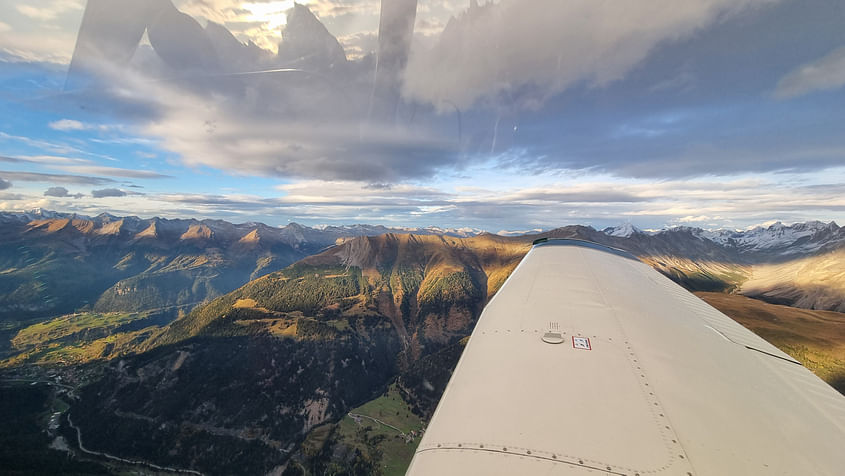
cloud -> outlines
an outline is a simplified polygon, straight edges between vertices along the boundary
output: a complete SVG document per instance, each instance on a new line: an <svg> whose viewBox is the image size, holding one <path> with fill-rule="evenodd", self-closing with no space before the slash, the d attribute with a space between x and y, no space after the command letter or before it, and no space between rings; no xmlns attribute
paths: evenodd
<svg viewBox="0 0 845 476"><path fill-rule="evenodd" d="M48 196L62 198L73 198L78 199L84 197L84 194L79 193L75 194L70 194L66 188L62 187L51 187L43 193L44 196Z"/></svg>
<svg viewBox="0 0 845 476"><path fill-rule="evenodd" d="M65 33L58 33L54 36L46 36L42 34L24 33L6 34L0 31L0 62L15 63L51 63L57 65L67 65L71 60L75 40L73 34Z"/></svg>
<svg viewBox="0 0 845 476"><path fill-rule="evenodd" d="M451 195L435 188L408 184L400 184L392 185L350 181L305 180L296 183L281 185L276 188L286 194L277 200L284 203L335 205L349 204L350 206L369 205L386 205L407 206L411 204L440 204Z"/></svg>
<svg viewBox="0 0 845 476"><path fill-rule="evenodd" d="M387 221L407 225L410 219L417 225L465 226L505 228L550 228L569 223L592 224L599 228L620 223L624 219L645 227L661 227L668 223L717 222L725 225L774 216L802 221L809 218L834 217L845 212L842 188L828 185L794 186L789 183L802 183L801 175L791 176L786 180L770 175L756 178L709 179L630 183L615 181L588 180L578 183L541 183L535 186L482 189L462 187L450 192L437 188L407 185L403 187L373 188L364 183L308 181L277 187L288 194L256 208L253 213L289 213L304 220L343 221L354 217L362 221L380 223ZM513 182L525 181L525 176L515 176Z"/></svg>
<svg viewBox="0 0 845 476"><path fill-rule="evenodd" d="M829 146L783 144L778 138L772 138L770 143L756 147L702 144L692 144L675 149L667 148L648 157L608 164L608 170L613 170L623 176L644 178L653 177L688 178L709 175L718 175L727 176L746 171L766 172L771 171L794 172L808 172L841 166L845 152L845 144ZM594 166L602 166L602 160L594 162Z"/></svg>
<svg viewBox="0 0 845 476"><path fill-rule="evenodd" d="M81 10L84 6L83 2L79 0L53 0L48 2L38 1L16 6L17 11L21 14L36 20L43 21L50 21L55 19L60 15L66 12L76 10ZM35 5L30 4L35 3Z"/></svg>
<svg viewBox="0 0 845 476"><path fill-rule="evenodd" d="M790 26L796 10L813 11L818 8L757 8L775 0L726 0L661 2L529 1L506 0L466 10L445 29L434 47L426 49L447 17L438 13L466 2L422 2L418 9L418 23L427 39L415 38L405 84L406 101L399 104L396 125L370 121L373 60L352 61L330 70L286 68L267 74L241 75L210 67L203 70L143 68L141 50L127 69L105 65L101 84L74 96L80 105L136 127L132 130L151 139L149 146L193 169L208 167L236 175L272 176L293 179L392 184L464 173L472 166L495 158L503 170L526 170L547 175L591 171L631 177L672 178L754 171L817 169L834 165L842 159L834 151L845 145L830 132L834 120L815 128L818 121L796 122L818 111L817 107L797 115L758 100L736 100L772 86L767 72L785 70L768 65L784 48L757 34L776 20L777 41L790 42L790 28L805 29L816 17L800 17L798 26ZM375 46L375 26L362 20L347 32L339 31L338 22L377 11L377 2L325 1L308 3L344 42L359 42L361 54ZM186 0L175 4L184 11L225 24L242 42L245 16L236 0ZM151 178L149 170L135 173L76 167L62 169L81 174ZM101 126L66 118L51 124L61 130L94 130ZM753 58L754 91L744 91L748 83L733 80ZM342 12L349 6L356 8L355 16ZM670 123L662 118L674 115L681 119ZM824 137L810 141L808 131ZM725 44L738 45L725 54Z"/></svg>
<svg viewBox="0 0 845 476"><path fill-rule="evenodd" d="M25 136L13 135L0 131L0 140L17 142L43 151L48 151L59 154L83 154L86 153L77 147L62 143L45 140L37 139ZM50 157L48 156L25 157L26 160L34 160L38 157Z"/></svg>
<svg viewBox="0 0 845 476"><path fill-rule="evenodd" d="M679 91L686 92L694 89L697 79L694 74L688 71L681 71L675 76L661 80L649 88L649 91L653 93L662 93L668 91Z"/></svg>
<svg viewBox="0 0 845 476"><path fill-rule="evenodd" d="M67 189L63 187L52 187L44 192L44 196L65 197L69 196L69 193Z"/></svg>
<svg viewBox="0 0 845 476"><path fill-rule="evenodd" d="M839 89L845 84L845 45L823 57L799 67L785 75L778 83L775 92L775 97L782 99L787 99L818 91L823 91Z"/></svg>
<svg viewBox="0 0 845 476"><path fill-rule="evenodd" d="M251 41L261 47L274 52L281 39L280 27L286 22L285 12L293 6L293 0L256 0L252 1L230 0L182 0L174 3L181 11L198 19L202 19L227 26L238 39L243 42Z"/></svg>
<svg viewBox="0 0 845 476"><path fill-rule="evenodd" d="M378 15L380 4L379 0L359 0L355 1L343 0L314 0L307 3L307 6L317 15L321 18L329 18L347 15L354 15L358 16L365 15Z"/></svg>
<svg viewBox="0 0 845 476"><path fill-rule="evenodd" d="M29 0L25 2L0 2L0 15L7 24L8 29L0 27L0 61L18 63L46 63L67 64L71 57L75 43L75 35L78 29L84 0L57 0L53 1Z"/></svg>
<svg viewBox="0 0 845 476"><path fill-rule="evenodd" d="M520 139L532 162L518 164L540 171L598 167L627 173L664 175L662 167L686 152L687 141L672 139L658 142L663 150L632 149L642 157L630 157L632 140L661 138L670 128L664 124L617 124L616 132L621 138L596 129L570 142L549 131L561 121L548 101L551 97L573 88L606 86L626 77L658 47L685 39L736 15L773 2L768 0L714 0L707 2L687 0L657 4L543 0L528 2L508 0L470 9L444 29L437 46L428 50L416 42L406 71L404 91L406 98L423 104L402 106L398 125L368 123L372 72L364 61L321 74L287 72L254 79L194 82L151 82L142 75L117 74L124 96L149 102L152 117L141 127L144 133L161 139L160 146L179 155L188 167L211 167L239 174L308 179L364 181L394 183L458 171L473 162L506 151ZM696 71L681 71L662 83L651 82L642 89L683 91L696 81ZM726 172L742 167L743 162L733 161ZM519 116L542 110L535 118Z"/></svg>
<svg viewBox="0 0 845 476"><path fill-rule="evenodd" d="M714 221L723 219L723 217L717 216L713 217L705 215L694 216L691 215L678 218L677 221L681 223L699 223L703 222Z"/></svg>
<svg viewBox="0 0 845 476"><path fill-rule="evenodd" d="M131 114L120 119L135 122L137 132L159 140L155 145L179 156L183 164L192 167L208 166L242 175L255 175L350 180L395 181L435 174L439 168L454 164L459 148L454 120L450 120L445 135L431 124L431 115L421 110L413 124L382 124L368 121L373 61L360 64L345 64L335 70L323 71L319 68L285 69L264 75L230 77L212 68L184 81L161 80L153 76L155 72L142 68L130 69L108 64L98 64L98 87L71 94L69 100L90 109L117 114ZM53 124L57 129L78 130L89 127L79 121L66 119ZM110 173L76 168L76 172L104 174ZM173 70L168 75L189 73Z"/></svg>
<svg viewBox="0 0 845 476"><path fill-rule="evenodd" d="M48 124L50 128L61 131L84 130L88 128L86 125L81 122L76 120L66 119L55 121Z"/></svg>
<svg viewBox="0 0 845 476"><path fill-rule="evenodd" d="M359 59L376 50L378 42L378 31L362 31L338 37L338 41L342 44L347 56L350 60Z"/></svg>
<svg viewBox="0 0 845 476"><path fill-rule="evenodd" d="M123 197L127 195L127 192L123 191L119 189L111 188L95 190L90 191L93 198L116 197Z"/></svg>
<svg viewBox="0 0 845 476"><path fill-rule="evenodd" d="M575 188L571 188L568 190L554 190L544 189L536 190L528 189L513 193L511 197L519 201L527 202L534 201L550 201L562 203L629 203L640 202L650 200L650 198L627 191L622 191L615 188L617 187L603 187L591 189L579 187Z"/></svg>
<svg viewBox="0 0 845 476"><path fill-rule="evenodd" d="M72 158L59 156L41 155L31 155L27 156L22 156L14 157L0 156L0 161L6 162L17 163L43 164L48 166L53 165L59 165L85 163L90 163L90 161L86 159Z"/></svg>
<svg viewBox="0 0 845 476"><path fill-rule="evenodd" d="M171 176L162 174L156 172L144 170L119 168L102 166L88 165L71 165L67 166L62 165L53 167L70 172L97 175L104 175L114 177L120 177L142 179L155 179L172 178Z"/></svg>
<svg viewBox="0 0 845 476"><path fill-rule="evenodd" d="M822 174L762 174L725 178L631 182L593 176L553 181L524 174L512 176L506 185L488 184L478 177L465 179L455 184L397 184L382 186L366 182L309 180L277 186L280 196L270 197L236 193L220 194L161 193L152 192L140 197L128 189L111 188L110 192L96 191L100 198L122 195L119 201L94 200L58 201L45 205L85 214L95 214L105 211L118 214L209 217L238 221L261 221L273 224L295 221L311 224L330 223L362 223L413 226L472 227L490 230L552 228L569 224L587 224L599 229L628 221L641 228L657 228L677 224L695 224L712 228L738 228L772 219L795 222L813 219L845 221L845 167ZM31 209L33 200L7 205L18 209Z"/></svg>
<svg viewBox="0 0 845 476"><path fill-rule="evenodd" d="M60 119L47 124L51 129L64 132L71 131L99 131L103 132L121 128L121 126L112 124L92 124L85 122L78 121L74 119ZM113 140L122 140L120 139L110 139ZM96 139L102 141L104 139ZM131 138L136 140L138 138Z"/></svg>
<svg viewBox="0 0 845 476"><path fill-rule="evenodd" d="M262 86L267 96L250 98L259 102L237 101L218 102L189 91L159 87L153 96L157 101L158 117L143 129L147 134L160 138L163 147L180 155L187 166L208 166L242 174L347 180L398 181L414 177L433 175L439 168L453 164L459 148L452 129L445 137L427 128L422 113L417 127L365 123L369 88L342 90L324 80L303 83L301 78L282 78L276 84L266 83ZM297 114L285 113L292 110Z"/></svg>
<svg viewBox="0 0 845 476"><path fill-rule="evenodd" d="M771 2L767 0L715 0L703 2L693 0L654 2L615 2L540 0L532 1L504 0L499 3L473 7L452 22L444 31L437 46L428 51L417 50L412 53L405 77L405 92L410 98L435 104L448 99L462 109L483 99L499 101L503 98L517 108L536 108L549 97L580 83L601 87L623 78L659 44L679 40L732 15Z"/></svg>
<svg viewBox="0 0 845 476"><path fill-rule="evenodd" d="M0 190L4 190L10 188L12 185L12 183L2 178L0 178Z"/></svg>
<svg viewBox="0 0 845 476"><path fill-rule="evenodd" d="M39 182L50 183L48 182L82 185L102 185L116 182L108 178L62 174L55 174L28 172L4 171L0 171L0 174L9 179L18 181Z"/></svg>

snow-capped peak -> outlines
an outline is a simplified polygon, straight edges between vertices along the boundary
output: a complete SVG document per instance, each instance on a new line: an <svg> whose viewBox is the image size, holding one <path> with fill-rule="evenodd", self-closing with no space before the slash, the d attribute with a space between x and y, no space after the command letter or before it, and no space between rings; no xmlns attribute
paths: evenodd
<svg viewBox="0 0 845 476"><path fill-rule="evenodd" d="M826 223L815 221L786 225L779 221L747 229L743 231L723 230L702 230L697 234L702 238L707 239L724 246L733 246L743 251L764 251L789 248L789 252L808 252L821 247L830 239L837 239L833 235L825 237L824 233L835 233L839 228L834 222ZM801 240L800 246L794 246Z"/></svg>
<svg viewBox="0 0 845 476"><path fill-rule="evenodd" d="M629 237L635 234L641 233L643 232L630 223L626 223L615 227L610 227L603 230L603 234L604 233L610 236L619 237Z"/></svg>

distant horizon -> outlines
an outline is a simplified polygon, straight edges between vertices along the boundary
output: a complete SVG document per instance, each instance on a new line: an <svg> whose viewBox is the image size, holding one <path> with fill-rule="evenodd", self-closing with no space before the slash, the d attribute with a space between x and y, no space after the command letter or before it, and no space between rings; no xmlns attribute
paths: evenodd
<svg viewBox="0 0 845 476"><path fill-rule="evenodd" d="M578 226L589 227L600 232L610 229L632 225L637 230L644 233L655 233L680 228L690 228L713 232L718 231L746 232L756 229L767 229L779 223L787 227L810 223L839 226L836 220L825 220L813 219L804 221L790 222L774 219L766 221L743 228L707 228L699 226L681 225L673 225L660 228L643 228L629 222L624 222L611 225L598 227L587 223L565 223L542 228L524 229L500 229L496 231L475 227L455 225L448 226L431 224L427 225L406 225L375 222L317 223L311 224L297 221L275 224L259 220L233 221L221 218L180 215L176 216L121 214L108 211L104 211L94 214L81 213L74 211L67 211L43 209L33 209L31 210L0 210L0 213L31 214L47 214L54 213L62 215L72 215L84 218L95 218L101 215L107 215L117 218L125 218L132 217L144 220L156 219L194 221L222 221L237 225L259 224L271 227L280 228L293 224L314 229L319 229L327 227L347 227L362 226L381 227L394 230L425 230L437 229L501 235L505 234L513 236L537 234L571 226Z"/></svg>

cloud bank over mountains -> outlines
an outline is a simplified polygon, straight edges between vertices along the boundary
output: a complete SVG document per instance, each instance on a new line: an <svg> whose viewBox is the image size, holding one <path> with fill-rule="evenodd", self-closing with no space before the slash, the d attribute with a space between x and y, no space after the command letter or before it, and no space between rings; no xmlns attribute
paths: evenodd
<svg viewBox="0 0 845 476"><path fill-rule="evenodd" d="M393 94L378 87L379 42L379 1L242 2L234 0L91 0L82 23L66 91L35 103L35 107L60 111L43 126L65 139L62 146L1 130L0 143L45 149L39 154L86 162L33 162L38 153L4 153L16 169L2 174L6 180L49 185L36 192L40 199L70 199L81 191L43 194L44 189L83 184L100 188L89 196L123 206L140 205L129 191L137 180L152 188L143 198L175 213L236 214L238 207L273 214L310 218L352 216L442 220L497 220L528 227L561 215L614 222L621 216L673 222L695 218L750 220L769 213L783 220L837 219L843 211L826 189L844 175L845 144L838 126L845 118L842 65L845 31L838 20L841 8L826 0L779 0L624 2L517 0L418 3L410 49L402 54L395 115L374 114L380 100ZM205 174L235 177L234 181L277 180L283 184L257 196L244 190L173 191L170 178L200 181ZM699 190L699 183L738 183L756 179L742 191L757 202L732 195L703 199L685 190ZM83 8L84 2L61 4L45 0L32 5L57 19ZM134 141L147 147L110 163L113 147ZM819 216L794 216L790 194ZM9 25L0 35L16 35L19 23L3 20ZM87 206L88 195L67 207ZM654 197L642 188L674 195Z"/></svg>

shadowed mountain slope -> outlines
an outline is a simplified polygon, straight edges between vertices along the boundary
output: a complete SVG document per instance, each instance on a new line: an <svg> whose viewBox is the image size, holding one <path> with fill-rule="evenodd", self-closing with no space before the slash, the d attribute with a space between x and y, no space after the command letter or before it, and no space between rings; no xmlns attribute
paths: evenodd
<svg viewBox="0 0 845 476"><path fill-rule="evenodd" d="M240 466L264 472L284 463L292 449L315 427L338 419L356 405L374 397L400 372L425 355L447 347L469 334L489 295L496 291L530 246L530 241L486 235L470 238L386 234L375 237L359 237L251 282L174 321L141 347L149 351L107 365L102 379L85 388L72 414L93 448L130 455L138 458L182 464L218 475ZM231 448L225 455L202 450L210 446ZM177 457L167 453L178 447Z"/></svg>
<svg viewBox="0 0 845 476"><path fill-rule="evenodd" d="M381 234L391 230L381 226L360 225L345 227L310 228L294 223L281 227L272 227L259 223L234 224L220 220L142 219L135 217L117 217L107 214L91 217L40 211L36 213L0 213L0 321L22 321L74 312L83 308L98 311L141 311L175 306L188 307L230 291L251 280L280 269L300 259L350 237ZM462 234L472 230L438 230L418 230L423 233Z"/></svg>

